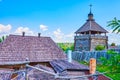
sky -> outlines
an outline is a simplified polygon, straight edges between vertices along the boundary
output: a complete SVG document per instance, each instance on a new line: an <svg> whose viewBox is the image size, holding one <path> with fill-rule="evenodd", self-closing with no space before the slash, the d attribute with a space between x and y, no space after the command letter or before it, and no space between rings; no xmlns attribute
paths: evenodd
<svg viewBox="0 0 120 80"><path fill-rule="evenodd" d="M111 28L107 27L107 22L111 20L115 17L118 19L120 19L120 0L0 0L0 36L12 34L18 35L22 35L23 30L25 33L26 31L26 35L32 35L37 36L38 33L41 33L41 36L45 36L50 37L56 42L74 42L74 32L78 29L86 22L88 13L89 13L89 5L92 4L92 12L94 16L95 21L104 28L110 32L108 34L107 34L109 38L108 43L110 44L113 42L119 45L120 45L120 34L112 33L111 32L112 32Z"/></svg>

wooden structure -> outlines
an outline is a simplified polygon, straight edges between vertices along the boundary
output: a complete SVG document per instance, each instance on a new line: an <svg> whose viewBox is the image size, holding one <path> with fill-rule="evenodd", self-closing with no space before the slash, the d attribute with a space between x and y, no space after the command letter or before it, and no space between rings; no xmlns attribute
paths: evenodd
<svg viewBox="0 0 120 80"><path fill-rule="evenodd" d="M10 35L1 43L0 44L0 67L3 73L2 74L0 77L1 80L5 80L12 78L10 79L13 80L23 80L27 79L32 80L65 80L67 79L59 78L61 79L56 79L56 77L52 75L51 74L56 74L54 75L58 74L62 77L63 75L64 77L71 76L80 76L84 75L89 74L89 70L88 66L83 65L77 62L70 60L70 62L68 62L65 54L56 44L50 37L41 37L39 32L38 36L26 36L24 31L21 37L21 35ZM83 80L89 80L89 78L84 78L86 79L81 79ZM8 70L11 75L7 74ZM49 74L47 73L52 73L50 74ZM81 80L80 79L76 79L79 80ZM27 77L28 75L28 79ZM4 76L4 79L3 78Z"/></svg>
<svg viewBox="0 0 120 80"><path fill-rule="evenodd" d="M25 36L25 34L24 32L22 36L18 35L11 35L6 38L1 44L0 42L0 66L1 70L0 70L2 73L0 77L1 80L4 80L11 78L13 80L23 80L27 79L31 80L66 80L62 78L63 75L65 79L68 76L80 76L84 75L89 74L89 70L88 66L83 65L75 61L68 62L66 56L62 50L58 47L50 37L43 37L38 34L38 36ZM59 74L62 77L58 79L56 79L56 77L52 75L51 74L52 74ZM83 79L82 77L82 80L89 80L89 78L88 78ZM102 76L103 77L107 80L106 77ZM80 80L79 78L75 80ZM11 74L7 74L8 72ZM52 73L50 74L49 74L47 73ZM10 73L15 73L13 74ZM75 79L70 79L73 80ZM28 75L28 79L27 77ZM40 70L42 71L39 71ZM3 71L5 72L2 72ZM4 79L3 78L4 76Z"/></svg>
<svg viewBox="0 0 120 80"><path fill-rule="evenodd" d="M50 67L48 68L54 69L55 72L57 72L56 69L57 68L61 70L62 68L62 72L70 67L72 68L74 65L74 69L73 69L74 71L76 67L77 68L78 65L80 66L79 62L77 66L74 64L67 62L67 58L65 54L57 45L50 37L43 37L38 34L38 36L26 36L24 32L22 35L10 35L1 43L0 44L0 68L6 68L6 70L11 69L15 71L20 70L25 70L27 62L30 64L28 65L34 66L39 64L45 67ZM17 78L17 77L19 74L20 73L12 75L12 78ZM81 67L80 70L85 70ZM31 75L29 71L28 75ZM88 67L86 70L89 71ZM41 78L45 76L41 76L40 80ZM64 64L62 63L66 63L66 65ZM22 75L22 71L20 74ZM49 79L45 79L43 80L47 80ZM24 78L24 76L21 77ZM42 71L41 73L43 73ZM80 71L79 73L81 73ZM84 74L84 71L83 72ZM36 73L37 75L37 72Z"/></svg>
<svg viewBox="0 0 120 80"><path fill-rule="evenodd" d="M75 46L74 50L77 51L84 51L82 50L87 51L89 51L94 50L97 45L102 45L106 47L104 48L108 48L108 36L107 38L106 33L109 31L107 31L98 24L97 24L93 18L93 15L91 11L91 5L90 7L90 13L88 14L88 18L85 24L82 26L75 32L76 36L74 38L74 46Z"/></svg>
<svg viewBox="0 0 120 80"><path fill-rule="evenodd" d="M28 60L26 61L30 61L30 65L35 65L39 63L47 66L50 66L49 62L56 59L66 59L66 55L64 53L50 37L43 37L38 34L38 36L26 36L24 32L22 36L20 35L10 35L1 43L0 44L0 62L1 68L9 68L7 67L11 68L18 69L25 66L22 66L25 64L17 65L7 65L4 63L15 62L22 62Z"/></svg>

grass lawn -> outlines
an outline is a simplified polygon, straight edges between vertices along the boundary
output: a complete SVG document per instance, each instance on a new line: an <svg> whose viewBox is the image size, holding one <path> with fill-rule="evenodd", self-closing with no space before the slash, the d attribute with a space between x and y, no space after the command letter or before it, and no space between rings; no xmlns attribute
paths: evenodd
<svg viewBox="0 0 120 80"><path fill-rule="evenodd" d="M109 72L104 74L105 75L114 80L120 80L120 68L119 70L118 67L116 71L116 67L111 66L113 67L104 65L98 65L97 63L97 71L102 72L100 73L105 72ZM80 63L85 65L89 65L89 63L85 62L81 61L83 62L80 62ZM111 70L111 68L112 68L112 69ZM115 73L114 74L114 72L115 72ZM118 72L118 73L117 74L117 72Z"/></svg>
<svg viewBox="0 0 120 80"><path fill-rule="evenodd" d="M112 66L97 65L97 66L97 71L102 72L107 72L109 73L104 74L114 80L120 80L120 68L118 71L118 68L116 72L115 70L115 67L112 67L112 71L110 67Z"/></svg>

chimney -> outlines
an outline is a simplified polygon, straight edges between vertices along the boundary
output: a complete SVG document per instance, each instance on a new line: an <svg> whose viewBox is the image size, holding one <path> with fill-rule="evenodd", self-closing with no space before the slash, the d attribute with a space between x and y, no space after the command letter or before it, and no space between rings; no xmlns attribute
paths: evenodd
<svg viewBox="0 0 120 80"><path fill-rule="evenodd" d="M29 61L29 59L30 58L26 57L26 61Z"/></svg>
<svg viewBox="0 0 120 80"><path fill-rule="evenodd" d="M72 51L70 50L69 49L67 53L68 61L69 62L71 63L72 61Z"/></svg>
<svg viewBox="0 0 120 80"><path fill-rule="evenodd" d="M41 35L41 33L38 33L38 37L42 36Z"/></svg>
<svg viewBox="0 0 120 80"><path fill-rule="evenodd" d="M24 37L25 36L25 32L22 32L22 36Z"/></svg>
<svg viewBox="0 0 120 80"><path fill-rule="evenodd" d="M90 70L88 71L92 74L95 74L96 70L96 59L92 58L91 58L89 63L90 65L89 66Z"/></svg>

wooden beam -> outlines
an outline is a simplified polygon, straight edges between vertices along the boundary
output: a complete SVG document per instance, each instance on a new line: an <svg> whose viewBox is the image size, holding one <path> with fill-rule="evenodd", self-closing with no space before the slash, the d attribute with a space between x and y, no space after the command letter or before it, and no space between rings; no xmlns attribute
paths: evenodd
<svg viewBox="0 0 120 80"><path fill-rule="evenodd" d="M14 65L27 64L31 62L29 61L20 61L18 62L0 62L0 65L4 66L5 65Z"/></svg>

